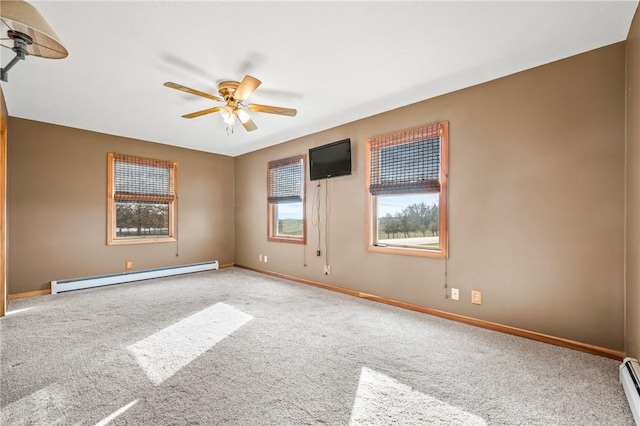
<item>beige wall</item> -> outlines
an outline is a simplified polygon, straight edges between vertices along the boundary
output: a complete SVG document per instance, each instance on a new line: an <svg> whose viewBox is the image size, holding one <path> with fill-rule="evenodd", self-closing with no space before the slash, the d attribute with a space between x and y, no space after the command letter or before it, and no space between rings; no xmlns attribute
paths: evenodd
<svg viewBox="0 0 640 426"><path fill-rule="evenodd" d="M236 264L267 270L486 320L623 351L624 347L624 126L625 44L621 43L315 134L236 158ZM450 121L450 257L447 263L442 260L366 252L365 248L365 138L441 120ZM324 227L324 192L328 184L330 211L329 252L332 276L321 275L325 258L314 255L319 238L311 220L314 186L307 182L308 246L267 242L266 161L307 152L308 148L350 137L353 145L353 175L321 182L321 215ZM448 285L460 289L461 301L445 299L445 264L448 271ZM471 289L483 291L483 306L470 304ZM258 254L267 254L269 263L258 263Z"/></svg>
<svg viewBox="0 0 640 426"><path fill-rule="evenodd" d="M626 350L628 355L640 359L640 117L640 11L636 11L627 42L627 123L627 202L626 287Z"/></svg>
<svg viewBox="0 0 640 426"><path fill-rule="evenodd" d="M234 250L234 159L228 157L26 120L11 117L8 150L8 188L9 294L50 288L50 281L124 271L125 260L132 259L136 270L212 260L218 260L223 264L233 262ZM179 199L178 210L179 256L176 257L176 243L106 246L106 223L107 153L112 151L130 154L177 161L179 165Z"/></svg>

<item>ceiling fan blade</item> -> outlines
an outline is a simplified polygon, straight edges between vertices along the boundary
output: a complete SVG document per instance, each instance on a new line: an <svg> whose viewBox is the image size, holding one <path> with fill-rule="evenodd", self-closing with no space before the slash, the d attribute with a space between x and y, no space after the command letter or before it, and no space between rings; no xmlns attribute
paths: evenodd
<svg viewBox="0 0 640 426"><path fill-rule="evenodd" d="M272 106L256 104L251 104L247 106L251 111L281 115L289 116L294 117L297 113L296 109Z"/></svg>
<svg viewBox="0 0 640 426"><path fill-rule="evenodd" d="M257 129L257 127L251 118L250 118L244 122L240 121L244 128L248 131L253 131Z"/></svg>
<svg viewBox="0 0 640 426"><path fill-rule="evenodd" d="M249 75L245 75L242 81L234 93L234 97L238 100L244 100L248 98L250 94L254 92L258 87L261 83L261 81Z"/></svg>
<svg viewBox="0 0 640 426"><path fill-rule="evenodd" d="M215 107L211 108L192 113L181 116L184 118L195 118L204 115L217 112L222 108L219 107Z"/></svg>
<svg viewBox="0 0 640 426"><path fill-rule="evenodd" d="M210 99L216 101L222 101L222 99L216 96L203 92L184 86L171 82L164 82L164 86L178 90L195 95Z"/></svg>

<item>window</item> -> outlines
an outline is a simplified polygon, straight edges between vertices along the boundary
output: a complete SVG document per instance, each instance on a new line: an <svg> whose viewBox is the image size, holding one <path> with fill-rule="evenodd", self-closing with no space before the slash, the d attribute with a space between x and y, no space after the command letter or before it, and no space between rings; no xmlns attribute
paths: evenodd
<svg viewBox="0 0 640 426"><path fill-rule="evenodd" d="M115 153L108 153L108 209L107 242L110 245L177 241L177 180L178 164L171 161L158 160Z"/></svg>
<svg viewBox="0 0 640 426"><path fill-rule="evenodd" d="M447 195L448 156L448 121L436 124L368 139L366 151L368 214L368 250L380 252L444 258L448 257Z"/></svg>
<svg viewBox="0 0 640 426"><path fill-rule="evenodd" d="M269 162L268 167L267 189L268 195L268 241L286 242L302 244L306 243L306 221L304 201L305 183L305 173L304 169L305 159L304 155L297 156Z"/></svg>

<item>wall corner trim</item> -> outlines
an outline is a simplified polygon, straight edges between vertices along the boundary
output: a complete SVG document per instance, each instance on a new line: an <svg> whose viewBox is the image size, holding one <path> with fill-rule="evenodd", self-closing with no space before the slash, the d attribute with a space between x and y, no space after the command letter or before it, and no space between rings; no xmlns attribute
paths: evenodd
<svg viewBox="0 0 640 426"><path fill-rule="evenodd" d="M275 272L258 269L242 265L235 264L236 267L272 276L345 294L430 315L486 329L533 340L616 360L621 362L625 357L625 353L620 351L558 337L474 318L435 309L398 301L322 283L310 280L298 278Z"/></svg>
<svg viewBox="0 0 640 426"><path fill-rule="evenodd" d="M50 289L44 289L46 290L41 290L25 292L21 293L11 294L8 295L8 300L10 301L20 299L33 297L52 294Z"/></svg>

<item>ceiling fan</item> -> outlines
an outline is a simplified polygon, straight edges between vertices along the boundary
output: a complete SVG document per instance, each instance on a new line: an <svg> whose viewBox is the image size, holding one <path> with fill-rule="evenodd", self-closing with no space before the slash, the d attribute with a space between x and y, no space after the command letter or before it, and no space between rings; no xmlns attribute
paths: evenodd
<svg viewBox="0 0 640 426"><path fill-rule="evenodd" d="M225 102L224 106L218 106L184 115L181 117L190 119L204 115L219 112L227 126L227 133L233 133L233 128L235 123L236 117L247 131L252 131L258 129L246 109L256 112L290 116L294 117L297 113L296 109L256 104L245 104L246 99L256 90L261 83L261 81L249 75L245 75L241 82L231 81L223 81L219 83L218 90L220 97L171 82L165 82L164 86L219 102Z"/></svg>

